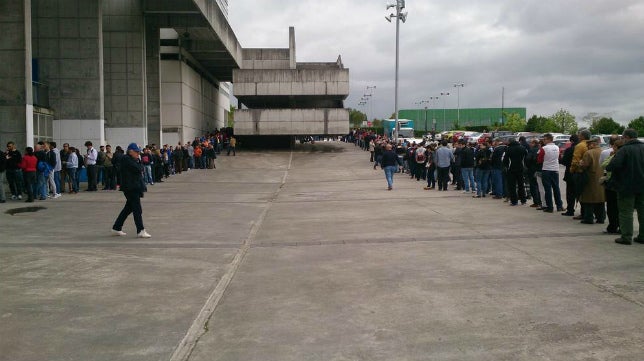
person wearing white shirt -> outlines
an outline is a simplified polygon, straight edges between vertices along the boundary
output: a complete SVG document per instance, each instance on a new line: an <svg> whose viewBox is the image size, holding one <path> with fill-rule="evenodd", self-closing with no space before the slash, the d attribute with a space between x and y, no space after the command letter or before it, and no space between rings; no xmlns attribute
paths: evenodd
<svg viewBox="0 0 644 361"><path fill-rule="evenodd" d="M542 211L549 213L553 213L554 211L552 198L554 193L555 204L557 208L557 211L563 211L563 207L559 184L559 147L553 143L553 136L549 133L544 136L544 146L540 149L537 160L538 163L542 163L542 179L544 190L546 207Z"/></svg>
<svg viewBox="0 0 644 361"><path fill-rule="evenodd" d="M85 164L87 171L88 186L87 191L97 191L97 170L96 163L98 156L98 152L94 149L91 141L86 141L85 145L87 148L87 153L85 157Z"/></svg>

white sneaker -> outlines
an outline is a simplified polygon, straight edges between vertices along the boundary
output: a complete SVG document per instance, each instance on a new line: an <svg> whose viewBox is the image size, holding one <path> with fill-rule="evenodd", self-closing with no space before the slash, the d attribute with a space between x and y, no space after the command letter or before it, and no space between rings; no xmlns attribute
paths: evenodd
<svg viewBox="0 0 644 361"><path fill-rule="evenodd" d="M54 194L53 198L55 199L60 197L63 196L59 193L55 193L57 194Z"/></svg>
<svg viewBox="0 0 644 361"><path fill-rule="evenodd" d="M18 198L14 195L12 195L11 198L12 200L16 200Z"/></svg>
<svg viewBox="0 0 644 361"><path fill-rule="evenodd" d="M112 235L117 236L125 236L128 235L124 232L119 230L112 229L111 232Z"/></svg>
<svg viewBox="0 0 644 361"><path fill-rule="evenodd" d="M22 200L22 195L18 195L17 199L18 197L18 200Z"/></svg>
<svg viewBox="0 0 644 361"><path fill-rule="evenodd" d="M151 238L151 235L147 233L145 229L143 230L137 234L137 238Z"/></svg>

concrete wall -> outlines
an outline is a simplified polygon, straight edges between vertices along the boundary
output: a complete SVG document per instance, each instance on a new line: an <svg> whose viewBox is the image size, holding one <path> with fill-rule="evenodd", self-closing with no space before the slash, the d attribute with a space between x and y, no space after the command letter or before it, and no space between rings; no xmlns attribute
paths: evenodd
<svg viewBox="0 0 644 361"><path fill-rule="evenodd" d="M235 134L240 135L282 135L286 134L295 135L338 135L347 134L349 130L349 113L347 109L336 108L334 109L247 109L235 111Z"/></svg>
<svg viewBox="0 0 644 361"><path fill-rule="evenodd" d="M104 118L103 87L103 71L101 17L100 0L32 0L33 38L33 56L38 64L40 82L49 85L50 108L54 110L54 129L69 129L68 123L77 125L85 131L78 134L83 137L94 140L98 145L104 142L102 129L94 126L102 123ZM58 138L64 134L54 132L54 140L58 142L67 142L71 138ZM78 122L88 122L81 126ZM80 144L74 140L74 144Z"/></svg>
<svg viewBox="0 0 644 361"><path fill-rule="evenodd" d="M326 95L337 95L346 96L349 92L349 73L348 69L330 68L332 69L276 70L267 69L263 70L252 70L242 69L233 71L234 93L235 96L274 96L278 95L285 96Z"/></svg>
<svg viewBox="0 0 644 361"><path fill-rule="evenodd" d="M145 70L144 27L141 0L108 0L103 2L103 19L105 96L105 123L107 128L145 128L147 124L145 98Z"/></svg>
<svg viewBox="0 0 644 361"><path fill-rule="evenodd" d="M106 143L104 128L104 121L100 119L89 120L87 119L59 119L53 121L53 139L60 145L59 148L62 148L62 144L68 143L72 146L78 147L82 147L87 140L91 141L95 146L107 144Z"/></svg>
<svg viewBox="0 0 644 361"><path fill-rule="evenodd" d="M217 125L223 122L223 111L221 106L219 93L214 84L209 82L184 62L173 60L162 60L160 64L161 74L161 116L163 120L163 133L179 133L182 141L188 141L200 136L209 131L214 130Z"/></svg>
<svg viewBox="0 0 644 361"><path fill-rule="evenodd" d="M31 0L17 0L15 1L0 1L0 56L0 143L3 147L8 141L15 141L20 150L33 145L33 114L31 78Z"/></svg>

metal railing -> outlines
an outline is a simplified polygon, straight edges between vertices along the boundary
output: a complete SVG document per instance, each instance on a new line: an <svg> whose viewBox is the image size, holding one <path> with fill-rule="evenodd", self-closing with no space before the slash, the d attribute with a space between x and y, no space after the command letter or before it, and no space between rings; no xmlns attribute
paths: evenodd
<svg viewBox="0 0 644 361"><path fill-rule="evenodd" d="M33 99L33 104L40 107L49 108L50 104L49 99L49 89L48 85L38 82L32 81Z"/></svg>

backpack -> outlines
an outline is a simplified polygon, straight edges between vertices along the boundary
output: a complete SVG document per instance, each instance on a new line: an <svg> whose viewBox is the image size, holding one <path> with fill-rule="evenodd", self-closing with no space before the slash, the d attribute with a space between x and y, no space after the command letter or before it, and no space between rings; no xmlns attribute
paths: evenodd
<svg viewBox="0 0 644 361"><path fill-rule="evenodd" d="M42 173L43 173L45 177L48 177L51 170L51 168L49 164L45 161L38 161L37 166L37 170Z"/></svg>
<svg viewBox="0 0 644 361"><path fill-rule="evenodd" d="M423 163L427 160L426 159L425 151L420 152L416 151L416 162L419 163Z"/></svg>

